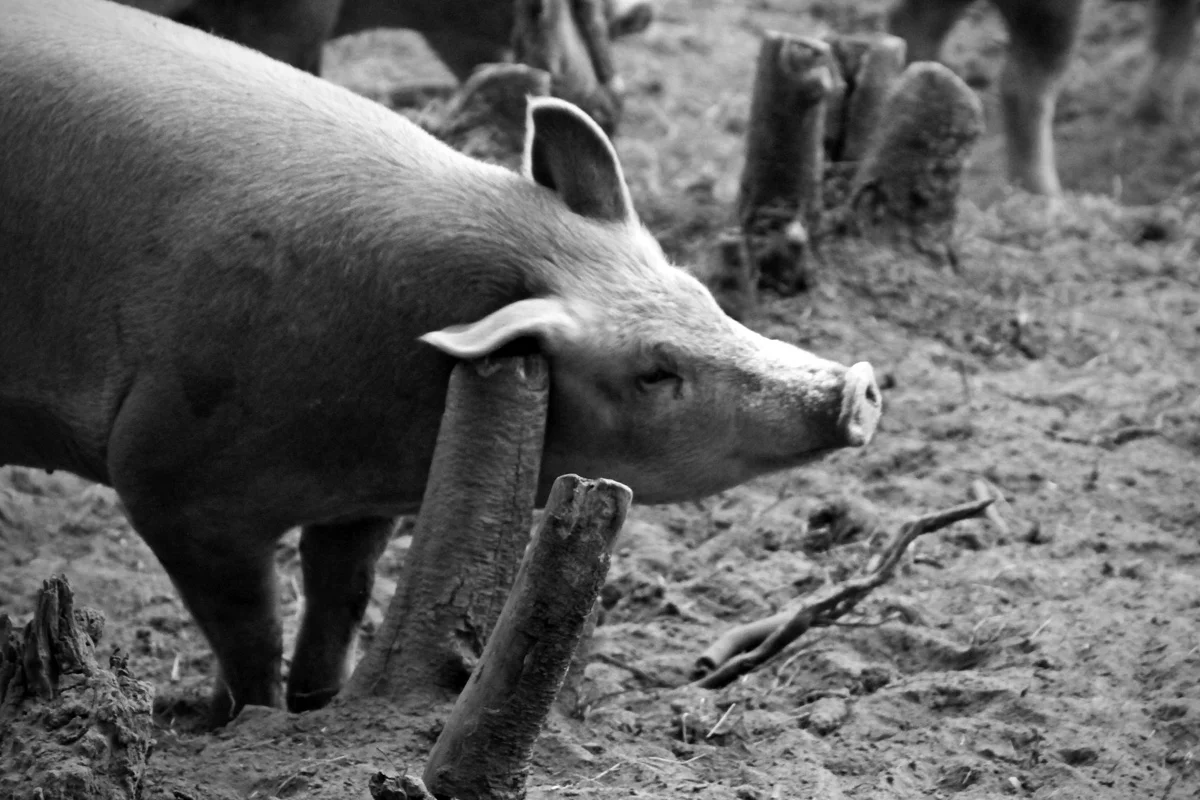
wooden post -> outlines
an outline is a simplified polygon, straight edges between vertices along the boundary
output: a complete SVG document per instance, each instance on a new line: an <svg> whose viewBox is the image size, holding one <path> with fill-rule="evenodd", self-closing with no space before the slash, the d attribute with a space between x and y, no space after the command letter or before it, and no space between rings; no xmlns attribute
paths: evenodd
<svg viewBox="0 0 1200 800"><path fill-rule="evenodd" d="M434 135L461 152L476 158L519 170L523 156L528 96L549 96L551 85L550 75L545 71L518 64L494 64L479 67L452 98L439 120L426 126Z"/></svg>
<svg viewBox="0 0 1200 800"><path fill-rule="evenodd" d="M807 286L808 233L820 214L825 102L833 81L829 46L820 40L768 31L764 37L759 54L747 136L746 159L739 186L736 211L743 243L735 266L744 310L756 306L759 283L789 295Z"/></svg>
<svg viewBox="0 0 1200 800"><path fill-rule="evenodd" d="M611 546L622 525L633 493L619 482L560 476L552 489L541 524L525 556L515 584L487 647L432 751L423 777L432 794L467 800L502 800L522 798L532 747L566 673L609 567Z"/></svg>
<svg viewBox="0 0 1200 800"><path fill-rule="evenodd" d="M951 243L962 174L971 148L983 131L983 111L977 95L946 66L931 62L917 62L906 68L884 106L881 124L855 174L851 189L851 210L858 229L870 238L882 238L890 244L910 247L940 263L954 264L955 259Z"/></svg>
<svg viewBox="0 0 1200 800"><path fill-rule="evenodd" d="M376 636L340 697L346 699L369 695L386 696L396 703L450 700L465 684L493 628L528 542L543 441L549 383L548 369L542 356L532 354L458 364L453 372L429 478L401 581Z"/></svg>
<svg viewBox="0 0 1200 800"><path fill-rule="evenodd" d="M823 233L844 232L844 219L855 171L874 133L881 124L883 106L904 66L904 41L885 34L868 35L834 35L829 38L832 54L834 85L829 95L825 137L827 161L822 184L825 218Z"/></svg>
<svg viewBox="0 0 1200 800"><path fill-rule="evenodd" d="M7 615L0 615L0 796L79 797L80 787L87 787L87 797L139 799L152 737L152 686L129 676L123 658L111 657L108 670L98 666L94 651L104 628L104 615L90 609L75 609L72 591L64 575L43 582L32 620L19 631Z"/></svg>
<svg viewBox="0 0 1200 800"><path fill-rule="evenodd" d="M846 95L838 124L839 132L836 150L830 154L832 161L858 161L864 157L873 136L883 125L883 112L886 101L896 81L905 68L905 42L901 38L885 34L866 36L836 36L829 40L833 56L846 86Z"/></svg>

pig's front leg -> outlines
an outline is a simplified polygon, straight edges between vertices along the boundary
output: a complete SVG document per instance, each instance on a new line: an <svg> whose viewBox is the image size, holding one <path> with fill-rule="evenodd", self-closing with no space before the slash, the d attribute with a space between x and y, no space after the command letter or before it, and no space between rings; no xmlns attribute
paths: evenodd
<svg viewBox="0 0 1200 800"><path fill-rule="evenodd" d="M349 675L354 642L370 598L375 576L375 566L389 539L395 520L390 518L370 518L346 523L306 526L302 532L300 551L304 586L305 608L287 685L288 710L299 712L323 707L335 696Z"/></svg>

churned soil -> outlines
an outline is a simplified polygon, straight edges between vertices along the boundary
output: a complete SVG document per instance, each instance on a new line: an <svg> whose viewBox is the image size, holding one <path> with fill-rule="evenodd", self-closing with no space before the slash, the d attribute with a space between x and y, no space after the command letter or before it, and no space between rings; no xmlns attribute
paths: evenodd
<svg viewBox="0 0 1200 800"><path fill-rule="evenodd" d="M608 607L577 707L550 720L536 750L529 797L898 798L1197 798L1200 792L1200 470L1200 52L1194 56L1176 126L1149 128L1131 122L1125 110L1145 62L1141 3L1090 2L1079 53L1065 85L1057 129L1066 200L1055 204L1005 189L994 89L1006 46L1004 29L987 5L973 9L951 39L946 60L985 96L990 132L976 149L961 208L956 272L867 249L833 248L806 296L767 300L749 324L834 359L872 361L886 388L884 422L870 447L746 485L700 502L632 511L604 595ZM70 576L78 605L100 608L109 620L99 654L119 646L133 675L154 684L157 729L144 798L364 798L373 771L419 771L450 709L361 719L337 707L306 716L255 708L215 735L198 729L213 658L164 573L127 523L112 492L64 474L0 469L0 611L26 618L41 580L60 571ZM652 29L617 45L616 58L631 91L618 145L640 213L677 261L704 269L715 232L727 223L740 165L758 35L762 31L872 30L882 25L883 0L664 0ZM921 538L896 578L839 625L815 629L762 668L718 692L685 686L698 652L728 627L768 615L861 562L864 544L853 540L821 550L816 509L845 500L887 525L966 500L980 478L1003 491L1008 532L975 519ZM441 75L412 36L389 31L332 44L329 77L371 96L413 77ZM278 548L289 649L297 626L299 572L294 533ZM403 526L384 557L366 633L381 620L409 540Z"/></svg>

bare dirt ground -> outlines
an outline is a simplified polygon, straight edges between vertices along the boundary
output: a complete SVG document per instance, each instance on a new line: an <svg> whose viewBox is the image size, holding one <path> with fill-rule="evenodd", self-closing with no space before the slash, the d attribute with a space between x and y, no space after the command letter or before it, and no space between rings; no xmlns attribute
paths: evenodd
<svg viewBox="0 0 1200 800"><path fill-rule="evenodd" d="M1200 798L1200 325L1200 53L1195 54L1178 125L1147 130L1123 112L1144 62L1140 3L1091 2L1081 48L1064 91L1057 130L1067 200L1059 207L1004 189L994 94L1005 31L988 7L976 8L953 36L947 61L986 96L990 133L977 149L961 212L958 274L876 252L847 251L824 267L810 295L767 303L752 325L843 362L869 358L890 386L882 428L872 446L690 504L634 510L610 574L609 604L576 716L555 716L537 746L530 797L897 798ZM63 474L0 470L0 610L25 617L42 578L66 572L81 604L101 608L110 620L104 644L131 653L130 670L157 685L158 730L146 798L365 798L371 772L419 769L449 709L367 725L332 710L299 717L256 708L218 735L195 732L213 659L162 570L125 521L111 492ZM866 30L881 25L880 0L666 0L653 29L618 46L616 55L631 92L618 146L643 216L679 262L703 265L714 229L725 222L738 175L759 31ZM848 496L891 522L969 499L971 483L981 476L1002 489L1011 507L1009 536L975 520L918 540L911 563L848 624L815 630L765 668L718 692L681 688L699 650L730 625L765 616L856 562L860 544L807 553L808 512L825 502ZM330 77L371 95L415 74L436 74L407 36L373 34L332 46ZM401 534L385 556L367 628L378 623L408 542ZM293 538L279 548L289 635L295 635L297 563Z"/></svg>

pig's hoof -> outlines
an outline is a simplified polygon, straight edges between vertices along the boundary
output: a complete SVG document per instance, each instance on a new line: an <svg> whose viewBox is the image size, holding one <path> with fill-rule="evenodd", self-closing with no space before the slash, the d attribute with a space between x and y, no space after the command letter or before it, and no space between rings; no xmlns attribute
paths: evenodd
<svg viewBox="0 0 1200 800"><path fill-rule="evenodd" d="M873 368L866 362L859 362L850 367L846 373L843 390L843 403L838 425L846 446L858 447L868 444L873 436L881 413L882 403L882 396L874 376Z"/></svg>

